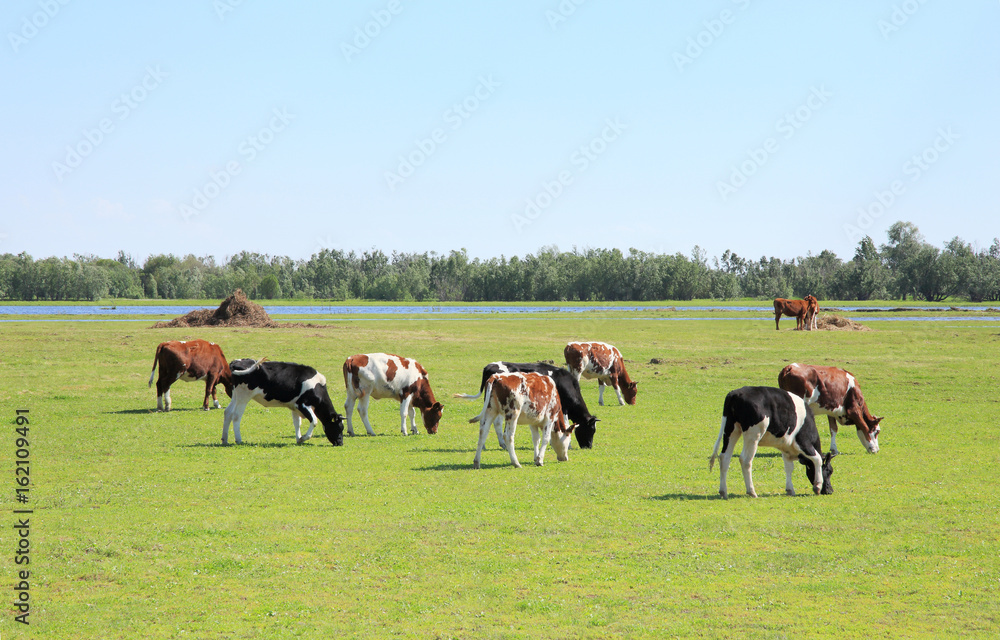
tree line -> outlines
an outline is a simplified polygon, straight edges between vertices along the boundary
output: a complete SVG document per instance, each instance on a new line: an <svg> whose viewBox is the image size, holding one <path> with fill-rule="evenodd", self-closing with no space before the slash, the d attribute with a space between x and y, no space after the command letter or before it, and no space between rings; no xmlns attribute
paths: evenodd
<svg viewBox="0 0 1000 640"><path fill-rule="evenodd" d="M1000 239L986 249L977 249L956 237L940 249L926 242L915 224L897 221L887 232L887 242L878 246L867 236L858 243L853 258L843 261L830 251L785 260L776 257L744 258L728 250L710 261L697 245L690 256L591 248L560 252L556 247L545 247L532 255L470 260L464 249L447 253L385 253L377 249L360 253L324 249L304 261L243 251L219 265L213 257L153 255L140 264L123 250L114 259L83 255L35 260L25 253L0 255L0 300L25 301L224 298L239 288L256 300L278 298L401 301L626 301L802 297L809 293L823 300L905 300L942 301L951 297L975 302L1000 300Z"/></svg>

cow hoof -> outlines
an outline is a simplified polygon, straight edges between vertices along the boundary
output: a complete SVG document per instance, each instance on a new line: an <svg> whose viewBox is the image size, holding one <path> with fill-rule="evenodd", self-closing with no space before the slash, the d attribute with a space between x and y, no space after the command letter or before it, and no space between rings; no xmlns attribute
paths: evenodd
<svg viewBox="0 0 1000 640"><path fill-rule="evenodd" d="M786 490L786 495L791 496L795 496L796 494L794 490Z"/></svg>
<svg viewBox="0 0 1000 640"><path fill-rule="evenodd" d="M474 461L473 466L474 469L480 469L480 462L478 461Z"/></svg>
<svg viewBox="0 0 1000 640"><path fill-rule="evenodd" d="M205 406L203 408L204 411L209 411L211 407Z"/></svg>
<svg viewBox="0 0 1000 640"><path fill-rule="evenodd" d="M821 489L814 486L813 489L815 495L820 495L821 491Z"/></svg>
<svg viewBox="0 0 1000 640"><path fill-rule="evenodd" d="M752 498L756 498L758 497L756 493L754 492L748 492L748 497Z"/></svg>
<svg viewBox="0 0 1000 640"><path fill-rule="evenodd" d="M723 491L719 491L719 494L722 499L727 500L728 500L728 493Z"/></svg>

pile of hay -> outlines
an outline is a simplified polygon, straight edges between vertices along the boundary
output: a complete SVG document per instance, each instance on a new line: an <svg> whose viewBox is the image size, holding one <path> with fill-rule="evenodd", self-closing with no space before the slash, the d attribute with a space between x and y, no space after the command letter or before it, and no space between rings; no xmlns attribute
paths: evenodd
<svg viewBox="0 0 1000 640"><path fill-rule="evenodd" d="M237 289L233 294L225 299L217 309L198 309L167 322L156 322L152 328L199 327L206 326L277 328L279 324L272 320L262 306L250 301L241 290Z"/></svg>
<svg viewBox="0 0 1000 640"><path fill-rule="evenodd" d="M871 328L849 319L835 314L827 314L817 318L817 330L854 331L871 331Z"/></svg>

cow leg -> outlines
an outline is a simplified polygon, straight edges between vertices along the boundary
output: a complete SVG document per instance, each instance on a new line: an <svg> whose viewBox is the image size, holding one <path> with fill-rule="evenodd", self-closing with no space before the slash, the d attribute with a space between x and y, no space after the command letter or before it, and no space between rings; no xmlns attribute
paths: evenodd
<svg viewBox="0 0 1000 640"><path fill-rule="evenodd" d="M752 463L758 447L758 443L760 439L766 431L769 423L769 418L765 417L761 422L744 431L743 438L743 447L740 456L740 461L743 473L747 494L752 497L757 497L752 479Z"/></svg>
<svg viewBox="0 0 1000 640"><path fill-rule="evenodd" d="M787 454L783 454L786 478L786 495L792 496L796 495L794 489L792 479L797 458L796 456L790 456Z"/></svg>
<svg viewBox="0 0 1000 640"><path fill-rule="evenodd" d="M164 399L165 411L170 411L172 405L169 387L164 394Z"/></svg>
<svg viewBox="0 0 1000 640"><path fill-rule="evenodd" d="M369 436L374 436L376 435L371 426L369 421L368 410L371 398L371 394L363 394L360 398L358 405L358 412L366 429Z"/></svg>
<svg viewBox="0 0 1000 640"><path fill-rule="evenodd" d="M474 460L474 469L480 469L481 456L489 431L490 424L495 422L500 419L500 415L490 415L490 411L486 410L480 417L480 431L476 454ZM500 444L503 448L503 443Z"/></svg>
<svg viewBox="0 0 1000 640"><path fill-rule="evenodd" d="M724 446L723 451L719 458L720 464L720 485L719 494L724 499L728 499L727 477L731 459L740 436L740 430L737 424Z"/></svg>
<svg viewBox="0 0 1000 640"><path fill-rule="evenodd" d="M412 434L416 435L418 430L415 419L416 413L416 408L411 401L410 407L408 412L409 420L411 427Z"/></svg>
<svg viewBox="0 0 1000 640"><path fill-rule="evenodd" d="M828 416L830 436L830 452L837 454L839 453L836 443L836 436L838 432L838 426L837 419L832 416Z"/></svg>
<svg viewBox="0 0 1000 640"><path fill-rule="evenodd" d="M206 379L206 384L205 395L203 403L203 410L207 411L210 409L209 404L209 397L214 394L214 388L216 381L212 375L213 374L207 374ZM216 400L216 406L218 406L218 402Z"/></svg>
<svg viewBox="0 0 1000 640"><path fill-rule="evenodd" d="M545 430L536 425L532 424L530 427L532 435L533 443L534 461L536 466L543 466L544 462L544 455L548 442L545 436Z"/></svg>
<svg viewBox="0 0 1000 640"><path fill-rule="evenodd" d="M603 397L605 385L603 381L599 380L599 405L603 407Z"/></svg>
<svg viewBox="0 0 1000 640"><path fill-rule="evenodd" d="M217 390L216 388L219 383L220 376L216 375L212 380L211 387L211 393L213 404L215 409L221 408L221 405L217 397ZM206 396L206 410L207 408L207 394Z"/></svg>
<svg viewBox="0 0 1000 640"><path fill-rule="evenodd" d="M776 312L775 313L775 318L776 330L779 330L779 323L781 315L780 311Z"/></svg>
<svg viewBox="0 0 1000 640"><path fill-rule="evenodd" d="M505 437L503 429L503 417L498 413L493 420L493 426L498 439L498 442L501 449L506 450Z"/></svg>
<svg viewBox="0 0 1000 640"><path fill-rule="evenodd" d="M505 417L505 427L504 432L506 448L509 454L512 464L517 468L522 468L519 462L515 451L514 440L516 429L517 421L519 417L520 411L514 411L512 415Z"/></svg>
<svg viewBox="0 0 1000 640"><path fill-rule="evenodd" d="M242 444L240 433L240 421L249 399L245 399L241 397L234 397L233 401L226 407L224 415L224 424L222 434L222 445L228 445L228 432L230 423L232 422L236 444Z"/></svg>
<svg viewBox="0 0 1000 640"><path fill-rule="evenodd" d="M298 412L293 412L293 423L295 427L296 440L297 444L301 444L308 440L312 437L313 432L318 420L312 407L308 405L300 405L299 409L310 421L310 426L305 436L301 436L300 427L301 420Z"/></svg>
<svg viewBox="0 0 1000 640"><path fill-rule="evenodd" d="M401 428L402 435L407 435L407 419L412 401L412 395L408 395L401 399L400 406ZM413 433L415 436L416 430L414 426Z"/></svg>
<svg viewBox="0 0 1000 640"><path fill-rule="evenodd" d="M612 382L612 386L617 395L618 400L620 406L624 406L626 404L620 387L617 382Z"/></svg>
<svg viewBox="0 0 1000 640"><path fill-rule="evenodd" d="M157 411L163 411L164 409L165 394L169 388L169 384L167 384L161 369L161 376L156 380L157 402Z"/></svg>
<svg viewBox="0 0 1000 640"><path fill-rule="evenodd" d="M356 398L352 390L349 386L346 393L345 410L345 415L347 423L348 434L353 437L355 435L352 423L352 416L356 402Z"/></svg>

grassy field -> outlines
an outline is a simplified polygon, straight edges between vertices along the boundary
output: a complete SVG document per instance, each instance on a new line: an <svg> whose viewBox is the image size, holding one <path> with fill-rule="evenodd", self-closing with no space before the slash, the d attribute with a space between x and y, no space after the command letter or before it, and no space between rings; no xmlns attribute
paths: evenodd
<svg viewBox="0 0 1000 640"><path fill-rule="evenodd" d="M872 332L796 332L749 320L690 321L632 320L610 313L603 316L341 319L316 328L149 330L149 322L3 323L0 339L0 412L7 425L7 510L0 537L8 604L15 577L14 409L30 409L31 494L31 625L15 624L11 604L3 607L0 636L50 638L197 638L472 637L476 638L727 637L996 637L1000 631L1000 503L996 486L1000 324L977 322L880 322ZM344 402L340 365L350 353L387 350L422 361L446 410L438 435L400 436L396 403L372 402L374 438L359 436L334 449L321 435L296 447L289 411L250 406L242 422L243 446L220 447L222 411L201 412L201 384L175 384L173 413L155 413L155 393L146 386L157 342L198 337L219 342L230 359L251 356L308 363L327 375L337 406ZM843 366L857 375L873 412L884 417L880 454L867 455L853 434L843 429L831 496L813 496L802 469L796 469L797 498L785 497L783 463L775 450L761 449L753 469L759 500L744 498L738 464L730 473L731 500L718 499L718 471L707 471L726 391L747 384L775 384L780 367L792 361ZM584 382L584 398L600 420L593 450L571 450L569 461L514 469L494 440L488 442L481 471L472 469L477 427L466 422L482 405L450 398L454 392L475 392L483 364L496 359L561 361L562 346L572 339L601 339L619 345L639 386L638 406L597 406L597 382ZM518 430L519 457L530 462L530 429Z"/></svg>

